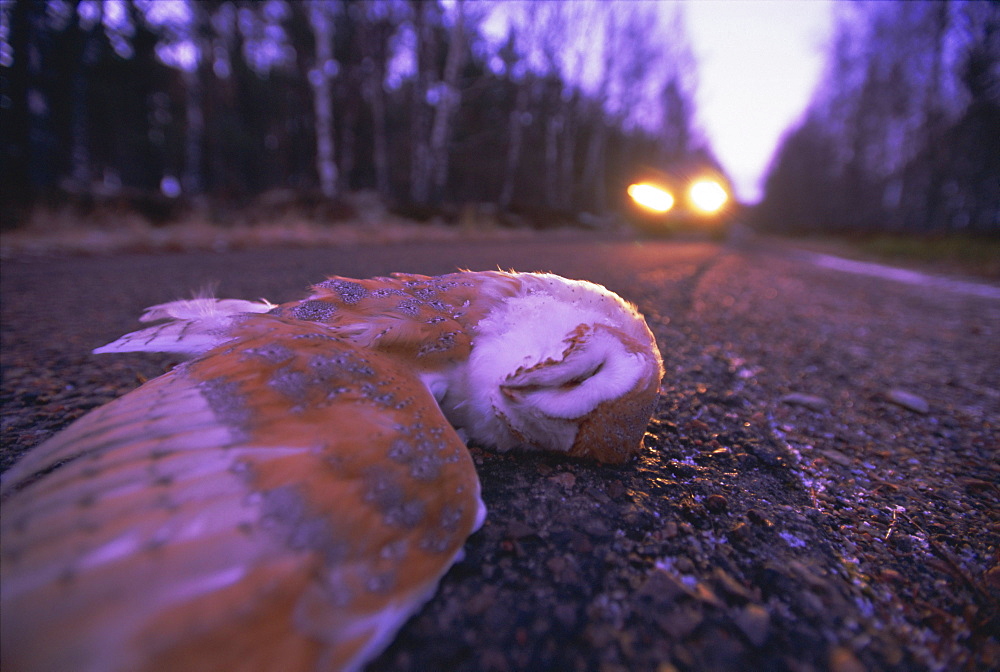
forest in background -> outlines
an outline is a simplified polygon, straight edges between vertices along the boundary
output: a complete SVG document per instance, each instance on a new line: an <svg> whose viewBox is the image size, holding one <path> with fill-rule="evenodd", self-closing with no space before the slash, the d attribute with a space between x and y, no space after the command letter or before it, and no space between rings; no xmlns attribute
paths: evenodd
<svg viewBox="0 0 1000 672"><path fill-rule="evenodd" d="M533 213L537 219L576 220L579 214L613 211L630 175L645 165L697 161L718 165L698 128L694 106L695 64L679 10L665 21L654 3L553 2L517 4L436 0L284 1L17 0L0 3L4 124L1 131L4 226L17 225L17 214L36 203L124 203L154 220L169 220L196 203L217 214L272 202L320 203L323 218L342 217L343 194L374 189L385 202L414 215L437 211L445 204L489 204L497 210ZM496 11L509 12L505 36L490 40L483 26Z"/></svg>
<svg viewBox="0 0 1000 672"><path fill-rule="evenodd" d="M647 165L665 167L679 162L718 165L700 128L694 99L698 69L685 28L682 4L665 13L655 2L511 2L478 0L0 0L0 224L7 229L25 221L33 206L137 212L157 224L200 213L220 223L291 209L321 222L352 217L352 193L366 191L404 216L420 219L473 206L473 212L520 213L519 222L551 225L587 221L616 210L630 177ZM1000 4L983 1L946 0L931 2L847 2L835 5L837 20L825 74L808 110L777 148L752 224L775 232L964 233L994 235L1000 231Z"/></svg>
<svg viewBox="0 0 1000 672"><path fill-rule="evenodd" d="M853 2L837 5L838 19L823 81L801 123L787 134L773 161L765 185L765 196L753 215L758 226L772 231L925 234L957 233L996 236L1000 231L1000 6L996 2Z"/></svg>

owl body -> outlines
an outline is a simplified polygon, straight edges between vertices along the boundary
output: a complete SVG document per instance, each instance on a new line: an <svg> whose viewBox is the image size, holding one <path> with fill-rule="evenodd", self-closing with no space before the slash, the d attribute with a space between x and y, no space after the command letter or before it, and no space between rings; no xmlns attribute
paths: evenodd
<svg viewBox="0 0 1000 672"><path fill-rule="evenodd" d="M436 277L405 275L361 280L333 277L312 287L306 299L283 304L205 298L150 307L140 321L168 320L98 348L95 352L170 351L193 359L88 415L37 448L2 476L2 668L30 670L287 669L355 670L381 651L409 616L427 599L486 514L465 439L499 449L534 448L618 463L637 452L656 397L663 366L651 334L636 309L600 286L546 274L459 273Z"/></svg>

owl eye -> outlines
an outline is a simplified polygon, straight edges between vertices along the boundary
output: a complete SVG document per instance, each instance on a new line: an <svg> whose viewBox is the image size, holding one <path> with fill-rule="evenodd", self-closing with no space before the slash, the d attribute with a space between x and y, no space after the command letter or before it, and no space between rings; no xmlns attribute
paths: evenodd
<svg viewBox="0 0 1000 672"><path fill-rule="evenodd" d="M599 373L605 365L603 361L581 373L561 381L557 380L546 380L538 382L527 382L519 384L505 384L500 386L500 390L509 401L523 402L528 396L541 391L567 392L576 389Z"/></svg>
<svg viewBox="0 0 1000 672"><path fill-rule="evenodd" d="M594 377L600 372L604 365L604 362L600 362L591 370L580 375L574 377L561 384L557 389L567 390L575 388Z"/></svg>

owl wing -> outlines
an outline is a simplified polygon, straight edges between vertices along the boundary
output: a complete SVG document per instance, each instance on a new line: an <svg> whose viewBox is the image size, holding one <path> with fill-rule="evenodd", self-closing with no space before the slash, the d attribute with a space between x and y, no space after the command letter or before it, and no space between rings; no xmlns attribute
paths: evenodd
<svg viewBox="0 0 1000 672"><path fill-rule="evenodd" d="M437 277L395 273L391 276L360 280L335 276L313 286L307 298L277 306L265 300L258 301L206 298L176 301L148 307L140 318L141 322L166 321L129 334L94 350L96 354L131 352L169 352L189 356L202 354L230 339L235 326L249 314L269 312L292 320L321 324L337 336L363 346L407 357L426 368L468 358L470 347L470 330L493 306L492 301L516 292L519 284L513 275L500 272L461 272Z"/></svg>
<svg viewBox="0 0 1000 672"><path fill-rule="evenodd" d="M205 353L227 340L235 318L245 314L265 313L276 307L265 299L257 302L231 299L197 298L154 305L146 308L139 321L144 323L162 320L166 322L124 335L112 342L94 350L95 354L134 352L170 352L182 355L192 356Z"/></svg>
<svg viewBox="0 0 1000 672"><path fill-rule="evenodd" d="M228 342L90 414L33 451L4 475L2 486L2 668L14 670L355 670L382 650L408 616L427 600L485 514L469 453L421 382L398 361L330 335L329 329L270 316L243 319Z"/></svg>

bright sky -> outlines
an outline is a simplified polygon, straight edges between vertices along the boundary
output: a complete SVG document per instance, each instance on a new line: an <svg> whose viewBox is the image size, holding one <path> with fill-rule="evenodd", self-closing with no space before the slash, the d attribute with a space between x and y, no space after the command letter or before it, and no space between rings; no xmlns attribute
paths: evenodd
<svg viewBox="0 0 1000 672"><path fill-rule="evenodd" d="M746 202L755 202L760 198L765 172L783 133L800 118L813 93L824 63L824 50L832 29L832 0L700 0L684 4L686 23L699 68L697 99L698 118L719 159L733 180L738 196Z"/></svg>
<svg viewBox="0 0 1000 672"><path fill-rule="evenodd" d="M716 155L733 181L739 199L749 203L759 201L767 168L784 132L799 120L815 89L825 61L825 50L832 32L834 0L691 0L681 3L685 23L697 63L697 121L707 137ZM499 0L485 27L498 41L506 36L506 16L524 10L525 0ZM664 25L668 25L678 3L669 0L661 0ZM599 58L602 52L591 45L592 58Z"/></svg>

